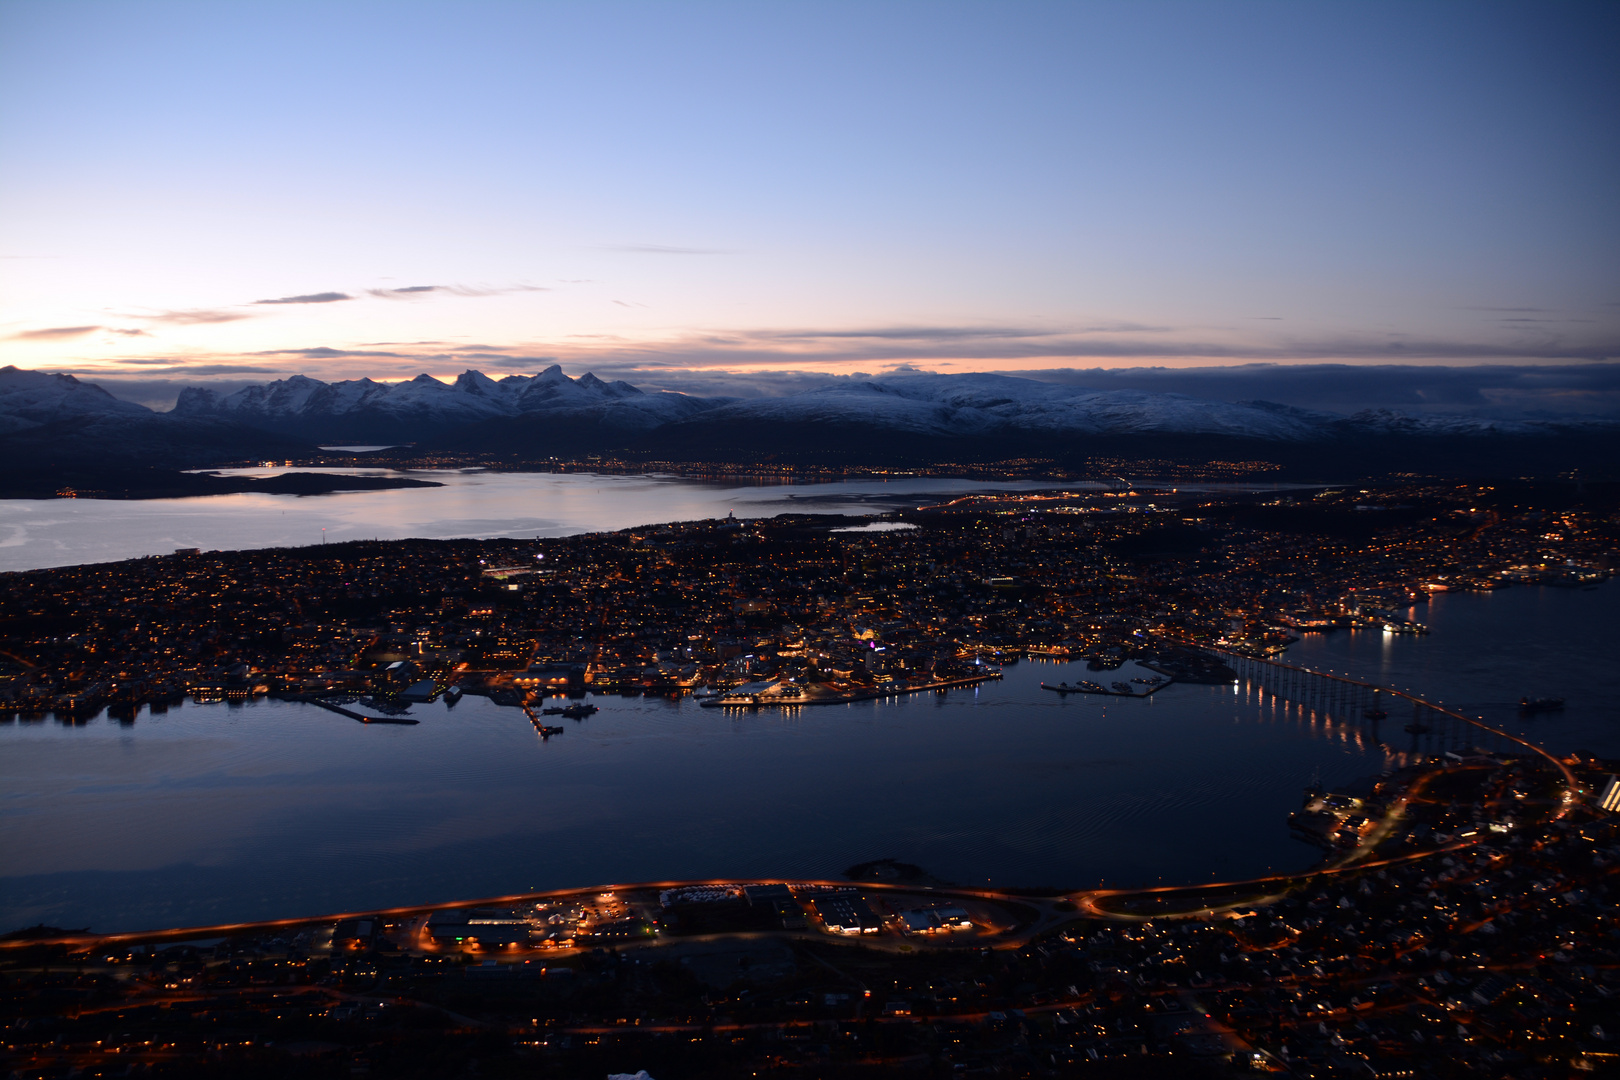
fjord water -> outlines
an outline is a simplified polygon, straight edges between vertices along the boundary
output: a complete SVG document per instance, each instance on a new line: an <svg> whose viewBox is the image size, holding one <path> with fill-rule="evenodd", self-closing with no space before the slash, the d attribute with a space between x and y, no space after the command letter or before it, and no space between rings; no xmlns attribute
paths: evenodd
<svg viewBox="0 0 1620 1080"><path fill-rule="evenodd" d="M123 725L104 716L79 726L16 719L0 727L0 928L42 922L112 930L309 914L615 882L698 878L829 877L864 859L897 857L957 883L1070 886L1226 879L1311 865L1318 852L1290 837L1285 820L1314 774L1330 785L1375 774L1422 749L1398 725L1327 721L1241 688L1174 685L1145 700L1056 695L1038 684L1087 678L1085 665L1024 662L980 688L786 712L728 713L657 698L597 697L602 711L542 743L519 711L476 698L414 707L418 727L365 726L310 706L271 701L186 706ZM1414 688L1532 736L1551 749L1620 756L1619 586L1591 592L1524 588L1486 595L1448 594L1412 611L1435 630L1427 638L1343 632L1306 638L1288 658ZM1569 697L1565 713L1518 718L1518 696L1556 690Z"/></svg>
<svg viewBox="0 0 1620 1080"><path fill-rule="evenodd" d="M763 517L785 512L870 513L935 502L969 491L1024 490L1053 487L1051 482L1004 482L922 478L879 479L808 484L692 480L670 476L456 470L308 469L222 469L224 475L268 476L293 471L405 477L435 481L444 486L297 496L252 493L155 500L0 500L0 572L109 561L170 553L177 548L238 550L370 539L554 536L727 516Z"/></svg>
<svg viewBox="0 0 1620 1080"><path fill-rule="evenodd" d="M1607 758L1620 758L1620 586L1611 581L1595 588L1513 588L1484 593L1446 592L1400 610L1403 618L1426 624L1431 635L1409 636L1364 630L1308 635L1289 649L1286 660L1311 668L1354 674L1373 682L1409 690L1562 753L1585 751ZM1524 698L1559 697L1567 702L1563 711L1524 715L1517 704Z"/></svg>
<svg viewBox="0 0 1620 1080"><path fill-rule="evenodd" d="M1316 769L1330 782L1378 773L1387 758L1355 730L1288 716L1225 687L1174 686L1145 701L1059 695L1039 689L1040 680L1085 678L1085 666L1023 663L982 688L788 712L729 713L657 698L598 698L602 711L543 743L519 711L476 698L414 707L418 727L365 726L313 707L283 702L190 705L125 726L103 717L77 728L45 721L0 726L0 866L0 927L46 923L112 929L254 919L616 882L697 878L832 877L859 861L894 856L950 880L1005 885L1072 885L1239 876L1314 862L1315 851L1289 838L1285 817Z"/></svg>

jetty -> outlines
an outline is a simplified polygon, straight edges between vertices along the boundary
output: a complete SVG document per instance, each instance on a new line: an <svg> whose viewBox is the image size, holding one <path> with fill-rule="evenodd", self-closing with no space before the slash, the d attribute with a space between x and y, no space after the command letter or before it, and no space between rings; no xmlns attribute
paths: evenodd
<svg viewBox="0 0 1620 1080"><path fill-rule="evenodd" d="M548 740L553 736L563 734L566 729L561 726L548 725L541 716L565 712L560 709L545 709L542 714L537 714L529 701L525 700L521 704L522 709L536 732L544 740ZM577 720L580 715L589 715L568 713ZM591 713L596 711L595 706L590 706Z"/></svg>
<svg viewBox="0 0 1620 1080"><path fill-rule="evenodd" d="M1173 678L1166 677L1156 681L1136 679L1131 682L1144 687L1139 693L1129 683L1115 682L1111 688L1095 682L1084 680L1073 684L1066 682L1054 684L1043 682L1040 685L1042 689L1056 692L1062 695L1073 693L1140 698L1145 698L1176 682Z"/></svg>
<svg viewBox="0 0 1620 1080"><path fill-rule="evenodd" d="M313 695L284 695L281 699L315 705L365 724L382 724L408 726L416 725L421 722L408 716L376 717L368 716L348 709Z"/></svg>

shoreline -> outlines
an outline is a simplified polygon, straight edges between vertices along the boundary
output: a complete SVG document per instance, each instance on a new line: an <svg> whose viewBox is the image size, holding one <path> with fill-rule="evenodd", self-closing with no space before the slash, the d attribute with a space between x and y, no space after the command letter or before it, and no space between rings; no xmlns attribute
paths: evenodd
<svg viewBox="0 0 1620 1080"><path fill-rule="evenodd" d="M902 696L931 690L935 691L974 685L1003 678L1000 669L990 673L893 690L875 690L870 692L839 694L814 698L757 700L746 702L731 702L722 697L698 702L699 707L746 710L764 708L792 708L821 705L832 705Z"/></svg>

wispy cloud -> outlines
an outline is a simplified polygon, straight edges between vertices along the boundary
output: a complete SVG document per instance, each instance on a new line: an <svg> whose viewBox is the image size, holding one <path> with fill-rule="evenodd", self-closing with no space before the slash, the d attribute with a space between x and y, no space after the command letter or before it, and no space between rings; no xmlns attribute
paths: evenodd
<svg viewBox="0 0 1620 1080"><path fill-rule="evenodd" d="M263 299L251 302L256 305L290 305L321 304L351 300L355 298L347 293L330 291L271 299Z"/></svg>
<svg viewBox="0 0 1620 1080"><path fill-rule="evenodd" d="M748 337L778 341L860 341L947 342L993 340L1028 340L1054 337L1058 333L1052 330L1014 327L903 326L880 328L754 331Z"/></svg>
<svg viewBox="0 0 1620 1080"><path fill-rule="evenodd" d="M131 380L146 380L160 376L173 376L175 386L196 385L195 380L224 376L242 376L253 375L278 377L288 373L284 367L247 363L178 361L173 358L127 359L112 361L122 365L130 365L135 369L125 373L103 367L77 367L53 369L103 382L110 390Z"/></svg>
<svg viewBox="0 0 1620 1080"><path fill-rule="evenodd" d="M445 294L464 297L484 297L520 293L553 291L548 287L525 284L514 284L502 286L479 286L457 285L437 287L437 291Z"/></svg>
<svg viewBox="0 0 1620 1080"><path fill-rule="evenodd" d="M132 316L146 321L171 325L200 325L221 324L251 318L253 314L224 308L194 309L170 310L156 313Z"/></svg>
<svg viewBox="0 0 1620 1080"><path fill-rule="evenodd" d="M1542 362L1597 361L1620 356L1620 335L1574 335L1525 324L1510 336L1480 339L1425 338L1391 334L1376 335L1270 336L1259 341L1232 332L1202 333L1154 327L1117 326L1072 328L940 325L854 328L709 330L656 339L612 334L577 334L550 341L526 342L508 347L514 352L561 355L572 360L606 361L646 368L717 368L735 370L760 367L812 369L884 368L896 364L947 365L956 370L1081 366L1134 361L1177 364L1268 361L1295 363L1339 361L1397 363L1519 361Z"/></svg>
<svg viewBox="0 0 1620 1080"><path fill-rule="evenodd" d="M435 285L420 285L396 288L373 288L365 290L369 295L384 299L406 299L419 298L427 294L443 291L443 287Z"/></svg>
<svg viewBox="0 0 1620 1080"><path fill-rule="evenodd" d="M289 349L263 350L250 354L256 356L293 356L319 360L353 358L384 358L388 359L413 357L419 354L364 350L348 350L321 346Z"/></svg>
<svg viewBox="0 0 1620 1080"><path fill-rule="evenodd" d="M553 291L546 287L524 284L471 286L458 284L454 285L426 285L397 288L371 288L364 291L375 298L394 300L420 299L432 296L483 297L529 292L546 292Z"/></svg>
<svg viewBox="0 0 1620 1080"><path fill-rule="evenodd" d="M11 340L59 340L79 337L100 331L105 328L99 325L76 326L45 328L11 335Z"/></svg>
<svg viewBox="0 0 1620 1080"><path fill-rule="evenodd" d="M684 378L698 371L787 370L837 372L893 370L901 365L955 371L1098 369L1150 363L1179 369L1203 365L1282 364L1432 365L1597 363L1620 357L1620 336L1569 332L1524 323L1496 337L1477 339L1379 335L1270 335L1260 340L1231 331L1211 332L1117 324L1063 328L1012 325L982 326L944 324L864 327L719 329L652 338L625 334L585 334L500 344L438 341L289 347L195 358L262 363L269 357L303 360L327 370L365 370L367 360L410 361L439 372L456 363L514 365L540 360L614 368L633 380L636 372L678 373Z"/></svg>

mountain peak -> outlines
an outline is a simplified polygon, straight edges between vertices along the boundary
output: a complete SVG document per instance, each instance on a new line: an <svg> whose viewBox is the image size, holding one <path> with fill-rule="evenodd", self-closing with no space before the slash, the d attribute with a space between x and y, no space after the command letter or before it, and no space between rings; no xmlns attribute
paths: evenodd
<svg viewBox="0 0 1620 1080"><path fill-rule="evenodd" d="M468 369L455 379L453 384L456 389L468 393L480 395L486 395L492 393L499 393L505 381L497 382L476 369Z"/></svg>

